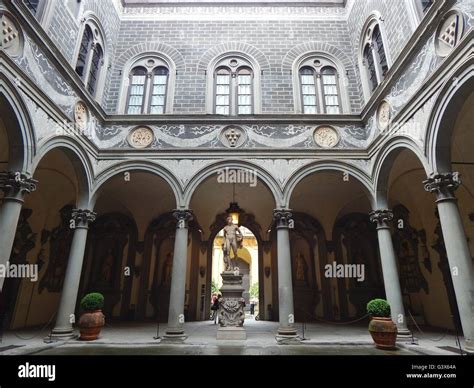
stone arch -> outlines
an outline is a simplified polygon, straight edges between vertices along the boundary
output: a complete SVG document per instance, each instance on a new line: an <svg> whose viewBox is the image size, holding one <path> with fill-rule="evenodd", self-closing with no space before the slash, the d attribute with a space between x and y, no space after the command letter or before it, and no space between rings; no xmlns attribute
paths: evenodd
<svg viewBox="0 0 474 388"><path fill-rule="evenodd" d="M427 175L429 175L430 169L428 162L419 147L409 138L401 136L398 136L393 138L385 144L384 148L380 151L375 161L373 172L373 180L375 185L374 192L375 201L374 205L376 209L386 209L388 206L388 183L391 170L394 162L400 153L404 150L409 150L413 152L423 167Z"/></svg>
<svg viewBox="0 0 474 388"><path fill-rule="evenodd" d="M341 63L346 70L350 69L354 71L355 65L352 59L337 47L325 42L316 41L312 41L299 44L293 47L285 56L282 61L281 69L282 73L285 73L293 71L294 63L300 58L306 55L309 55L313 53L317 54L319 53L329 55L333 57Z"/></svg>
<svg viewBox="0 0 474 388"><path fill-rule="evenodd" d="M274 177L267 171L259 166L249 162L240 160L228 160L224 161L220 161L207 166L196 173L186 187L183 198L183 207L188 208L192 198L196 190L206 179L224 168L235 169L243 169L256 171L258 178L264 183L271 193L275 201L275 206L280 207L282 200L282 193Z"/></svg>
<svg viewBox="0 0 474 388"><path fill-rule="evenodd" d="M216 58L229 53L241 53L253 59L258 64L261 71L264 72L271 72L271 67L268 59L265 54L255 47L248 44L247 43L231 41L232 42L226 42L212 47L203 54L196 65L196 72L201 74L207 71L210 63Z"/></svg>
<svg viewBox="0 0 474 388"><path fill-rule="evenodd" d="M143 42L129 48L125 51L115 60L115 69L123 69L127 63L133 60L144 53L162 55L168 58L172 61L175 66L177 72L185 72L185 60L181 53L173 47L163 42Z"/></svg>
<svg viewBox="0 0 474 388"><path fill-rule="evenodd" d="M91 193L91 206L94 207L98 197L101 188L113 177L125 172L138 171L149 172L163 179L170 187L175 197L176 203L176 208L182 207L183 200L182 197L182 193L179 182L172 172L165 168L154 163L145 161L126 161L117 163L106 169L96 176L96 182Z"/></svg>
<svg viewBox="0 0 474 388"><path fill-rule="evenodd" d="M439 97L434 106L427 126L428 130L426 138L425 153L430 165L433 167L433 171L441 173L447 172L451 172L451 144L452 136L456 122L455 118L462 107L465 100L474 89L474 61L471 57L471 59L456 69L448 79L439 93Z"/></svg>
<svg viewBox="0 0 474 388"><path fill-rule="evenodd" d="M284 207L289 207L290 201L295 188L303 179L316 172L331 171L338 171L342 173L348 173L350 176L355 178L362 186L370 203L374 203L373 189L373 185L370 177L358 168L343 161L338 161L327 160L323 161L317 161L309 165L304 166L294 173L285 186L283 200Z"/></svg>
<svg viewBox="0 0 474 388"><path fill-rule="evenodd" d="M87 153L85 152L82 144L72 138L60 136L51 139L42 145L32 163L32 175L36 171L37 167L47 154L56 149L61 149L70 160L74 168L78 180L77 195L77 204L78 208L89 208L90 190L93 183L93 170L91 161Z"/></svg>
<svg viewBox="0 0 474 388"><path fill-rule="evenodd" d="M0 114L5 123L9 141L9 169L23 172L28 171L36 151L36 140L32 121L23 99L18 91L13 84L4 73L0 73ZM19 126L19 131L13 130Z"/></svg>
<svg viewBox="0 0 474 388"><path fill-rule="evenodd" d="M120 69L121 74L120 82L119 95L117 101L117 113L125 114L126 108L130 73L138 61L150 58L164 62L168 70L168 82L166 94L166 113L172 113L176 83L176 76L179 71L184 71L184 61L182 57L178 57L180 69L178 70L177 64L174 58L162 50L148 50L147 47L154 45L152 43L141 43L126 51L120 58L120 63L117 61L116 67ZM137 47L138 45L142 49L137 55L133 49ZM181 55L180 53L175 50L177 54ZM121 62L125 59L125 62Z"/></svg>

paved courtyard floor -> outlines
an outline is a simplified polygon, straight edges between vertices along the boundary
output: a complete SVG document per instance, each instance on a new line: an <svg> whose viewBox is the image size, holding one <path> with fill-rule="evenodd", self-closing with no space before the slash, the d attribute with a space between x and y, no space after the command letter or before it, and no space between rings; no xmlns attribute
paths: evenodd
<svg viewBox="0 0 474 388"><path fill-rule="evenodd" d="M216 340L217 325L210 321L185 323L185 330L188 337L184 344L169 344L155 338L159 328L154 323L108 323L103 329L99 339L91 342L73 341L44 343L50 331L24 330L15 332L11 331L4 333L0 347L0 355L415 355L419 354L430 355L458 355L455 336L441 331L427 331L422 334L415 334L414 343L399 343L397 349L392 351L384 351L375 348L365 324L351 325L322 324L318 323L306 324L303 332L303 324L296 324L302 341L300 345L277 345L275 338L278 326L277 322L256 321L250 316L245 322L247 337L245 341L220 341ZM159 336L163 336L166 326L162 324L159 329Z"/></svg>

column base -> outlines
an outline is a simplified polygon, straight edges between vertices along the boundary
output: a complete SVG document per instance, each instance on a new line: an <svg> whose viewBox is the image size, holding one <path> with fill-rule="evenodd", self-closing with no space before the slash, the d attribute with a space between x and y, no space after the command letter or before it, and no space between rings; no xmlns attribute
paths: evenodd
<svg viewBox="0 0 474 388"><path fill-rule="evenodd" d="M302 339L298 336L296 328L292 327L286 327L282 328L280 327L277 334L275 338L278 344L300 344Z"/></svg>
<svg viewBox="0 0 474 388"><path fill-rule="evenodd" d="M176 329L167 329L167 330L161 341L161 342L174 343L183 343L187 338L183 329L178 329L174 328Z"/></svg>
<svg viewBox="0 0 474 388"><path fill-rule="evenodd" d="M55 328L51 331L50 335L44 338L44 342L48 342L52 341L56 342L61 341L66 341L79 338L79 335L75 333L73 328Z"/></svg>
<svg viewBox="0 0 474 388"><path fill-rule="evenodd" d="M242 327L219 327L216 338L218 340L246 340L246 332L244 328Z"/></svg>
<svg viewBox="0 0 474 388"><path fill-rule="evenodd" d="M411 331L406 328L401 328L403 329L398 329L397 340L397 341L402 342L411 342L413 337L413 335Z"/></svg>
<svg viewBox="0 0 474 388"><path fill-rule="evenodd" d="M470 355L474 355L474 340L465 339L465 344L464 351Z"/></svg>

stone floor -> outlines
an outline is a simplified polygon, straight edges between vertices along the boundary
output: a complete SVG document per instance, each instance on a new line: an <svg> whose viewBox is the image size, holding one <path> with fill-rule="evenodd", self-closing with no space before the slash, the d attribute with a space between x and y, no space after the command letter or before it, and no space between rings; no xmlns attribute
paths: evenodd
<svg viewBox="0 0 474 388"><path fill-rule="evenodd" d="M133 355L172 354L197 355L320 355L412 355L416 354L437 355L456 355L456 339L453 335L438 331L427 331L422 334L415 334L415 344L407 343L399 343L397 349L392 351L383 351L375 348L365 324L353 325L322 324L318 323L306 324L303 334L303 324L297 324L298 331L302 340L300 345L277 345L274 337L279 324L275 322L255 321L251 316L245 322L247 337L246 341L216 341L217 326L210 321L186 323L185 328L188 338L184 344L175 344L161 343L161 339L154 339L157 335L157 325L150 323L109 323L104 328L99 339L92 342L73 341L45 343L44 338L48 336L48 331L23 330L18 332L9 331L4 334L0 347L0 355L24 355L28 354L47 355L85 355L100 354L104 355L115 354ZM162 325L159 329L159 335L163 336L166 326Z"/></svg>

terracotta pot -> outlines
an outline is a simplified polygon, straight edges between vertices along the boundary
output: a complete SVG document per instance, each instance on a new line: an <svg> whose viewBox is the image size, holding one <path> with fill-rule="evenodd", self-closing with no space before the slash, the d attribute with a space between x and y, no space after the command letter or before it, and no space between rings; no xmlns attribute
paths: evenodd
<svg viewBox="0 0 474 388"><path fill-rule="evenodd" d="M80 318L78 325L80 329L80 339L87 341L96 340L100 333L101 329L105 323L105 317L101 310L96 310L83 313Z"/></svg>
<svg viewBox="0 0 474 388"><path fill-rule="evenodd" d="M384 349L394 349L395 347L397 335L398 331L396 325L390 317L372 317L369 326L369 331L375 343L377 348Z"/></svg>

